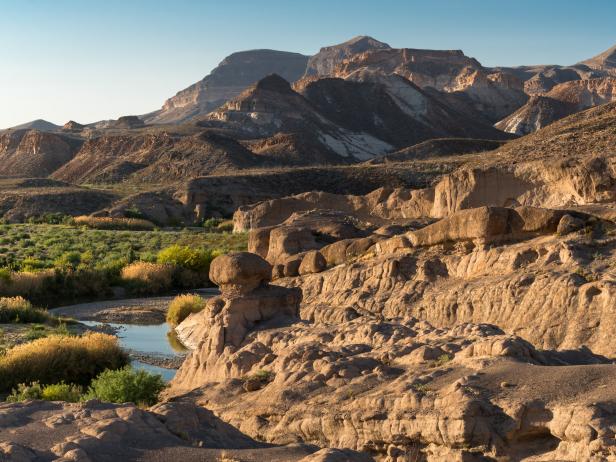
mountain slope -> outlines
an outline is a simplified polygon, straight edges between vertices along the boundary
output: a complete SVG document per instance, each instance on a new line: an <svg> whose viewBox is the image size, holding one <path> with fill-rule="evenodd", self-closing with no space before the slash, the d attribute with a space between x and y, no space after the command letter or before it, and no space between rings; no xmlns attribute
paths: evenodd
<svg viewBox="0 0 616 462"><path fill-rule="evenodd" d="M337 66L344 60L352 57L357 54L377 50L391 50L391 47L387 44L368 36L358 36L348 41L338 45L324 47L315 55L310 58L308 62L305 75L308 77L313 76L325 76L333 74Z"/></svg>
<svg viewBox="0 0 616 462"><path fill-rule="evenodd" d="M511 133L522 135L534 132L562 118L585 109L610 102L616 101L616 79L610 77L594 79L569 81L555 86L543 96L534 96L522 107L495 125L499 129Z"/></svg>
<svg viewBox="0 0 616 462"><path fill-rule="evenodd" d="M0 175L25 177L32 176L45 177L72 159L79 149L82 143L80 139L58 134L35 130L21 129L19 130L10 130L0 133Z"/></svg>
<svg viewBox="0 0 616 462"><path fill-rule="evenodd" d="M74 183L113 183L129 180L165 183L183 180L194 177L255 167L261 163L259 159L235 140L213 133L203 133L181 136L165 132L97 137L86 141L77 155L70 161L53 173L53 178Z"/></svg>
<svg viewBox="0 0 616 462"><path fill-rule="evenodd" d="M46 132L53 132L58 131L61 127L45 120L41 119L37 119L32 121L9 128L12 130L33 129Z"/></svg>
<svg viewBox="0 0 616 462"><path fill-rule="evenodd" d="M580 63L588 66L593 69L603 70L613 75L616 75L616 44L614 46L592 58L591 58Z"/></svg>
<svg viewBox="0 0 616 462"><path fill-rule="evenodd" d="M269 50L251 50L232 54L226 58L208 75L202 80L177 93L174 97L167 100L161 110L146 115L142 117L146 123L177 123L200 114L205 114L240 94L244 89L269 74L276 73L288 80L294 81L303 75L309 57L297 53Z"/></svg>

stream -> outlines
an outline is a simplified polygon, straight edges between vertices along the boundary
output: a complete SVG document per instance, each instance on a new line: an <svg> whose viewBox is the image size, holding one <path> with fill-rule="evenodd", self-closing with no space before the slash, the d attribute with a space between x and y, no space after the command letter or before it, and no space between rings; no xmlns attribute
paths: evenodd
<svg viewBox="0 0 616 462"><path fill-rule="evenodd" d="M165 321L167 306L174 297L150 297L132 299L103 301L67 306L50 310L55 315L71 317L89 328L117 336L120 344L130 354L131 366L161 375L165 381L171 381L188 352L177 339L173 330ZM205 298L215 295L218 291L210 289L196 291Z"/></svg>
<svg viewBox="0 0 616 462"><path fill-rule="evenodd" d="M163 367L151 363L167 364L175 366L184 359L187 350L179 344L174 344L168 335L173 329L166 323L155 325L143 325L110 323L94 321L79 321L84 325L104 331L113 331L118 338L120 345L131 354L131 366L161 375L166 382L170 381L175 375L176 367ZM145 362L134 357L146 357Z"/></svg>

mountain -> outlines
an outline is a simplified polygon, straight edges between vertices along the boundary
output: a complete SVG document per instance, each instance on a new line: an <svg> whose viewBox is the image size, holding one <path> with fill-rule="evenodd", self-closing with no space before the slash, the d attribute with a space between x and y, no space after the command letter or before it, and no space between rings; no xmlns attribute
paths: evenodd
<svg viewBox="0 0 616 462"><path fill-rule="evenodd" d="M259 158L235 140L213 133L202 132L194 134L180 135L163 131L151 133L146 132L94 137L86 141L76 155L53 173L52 178L73 183L114 183L128 180L158 183L167 183L204 175L219 174L258 166L261 162Z"/></svg>
<svg viewBox="0 0 616 462"><path fill-rule="evenodd" d="M26 177L30 176L45 177L70 160L78 151L82 143L80 139L54 133L30 129L11 129L0 134L0 175Z"/></svg>
<svg viewBox="0 0 616 462"><path fill-rule="evenodd" d="M147 123L176 123L186 120L191 117L209 112L227 101L236 97L247 87L266 76L275 73L292 82L304 74L309 57L296 53L271 50L251 50L231 54L227 57L208 75L202 80L177 93L174 97L168 99L160 110L146 115L141 118Z"/></svg>
<svg viewBox="0 0 616 462"><path fill-rule="evenodd" d="M449 136L488 137L502 138L503 134L491 126L469 121L462 115L450 109L403 77L364 70L350 75L347 79L333 78L323 78L295 87L301 93L295 92L288 82L276 75L268 76L244 92L237 98L225 104L199 122L202 127L223 127L243 133L243 137L255 139L271 138L283 134L297 134L314 145L320 144L323 152L330 152L334 161L337 155L339 162L365 160L381 154L431 138Z"/></svg>
<svg viewBox="0 0 616 462"><path fill-rule="evenodd" d="M591 58L580 63L594 69L608 72L612 75L616 75L616 44L614 46L592 58Z"/></svg>
<svg viewBox="0 0 616 462"><path fill-rule="evenodd" d="M302 94L319 109L322 114L346 130L363 131L384 141L398 149L432 138L447 137L503 138L502 134L489 125L470 119L449 106L436 95L426 92L408 80L396 74L386 74L382 72L362 69L349 75L346 79L334 78L323 78L310 83L302 90Z"/></svg>
<svg viewBox="0 0 616 462"><path fill-rule="evenodd" d="M507 132L522 135L534 132L562 118L585 109L610 102L616 101L616 78L607 77L587 80L574 80L557 85L542 96L534 96L522 107L496 124L497 128Z"/></svg>
<svg viewBox="0 0 616 462"><path fill-rule="evenodd" d="M331 75L340 63L358 54L376 50L391 50L391 47L387 44L374 39L368 36L358 36L348 41L338 45L330 46L321 48L319 52L310 58L307 64L305 75L308 77L313 76L318 76Z"/></svg>
<svg viewBox="0 0 616 462"><path fill-rule="evenodd" d="M41 119L37 119L32 121L19 125L9 128L12 130L33 129L46 132L53 132L58 131L61 127L45 120Z"/></svg>

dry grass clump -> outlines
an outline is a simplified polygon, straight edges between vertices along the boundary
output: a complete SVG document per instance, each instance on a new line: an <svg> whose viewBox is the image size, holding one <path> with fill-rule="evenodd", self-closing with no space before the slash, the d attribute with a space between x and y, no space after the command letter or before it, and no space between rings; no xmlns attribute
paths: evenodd
<svg viewBox="0 0 616 462"><path fill-rule="evenodd" d="M138 218L105 217L79 216L74 219L75 224L89 227L95 229L114 230L152 231L156 226L151 222L147 220Z"/></svg>
<svg viewBox="0 0 616 462"><path fill-rule="evenodd" d="M47 281L54 276L54 270L43 270L45 271L29 272L9 272L6 277L0 278L0 293L3 295L11 296L31 294L41 291Z"/></svg>
<svg viewBox="0 0 616 462"><path fill-rule="evenodd" d="M0 358L0 392L8 392L22 383L29 383L37 381L43 384L53 384L63 382L85 385L106 369L118 369L128 364L128 357L119 346L116 337L100 333L91 333L80 337L61 336L55 335L39 339L29 343L16 346L7 351L5 355Z"/></svg>
<svg viewBox="0 0 616 462"><path fill-rule="evenodd" d="M16 296L18 297L0 297L0 323L43 323L51 320L52 318L45 310L34 308L29 301L22 297Z"/></svg>
<svg viewBox="0 0 616 462"><path fill-rule="evenodd" d="M170 304L167 314L167 322L173 326L177 326L192 313L197 313L201 311L205 308L206 300L196 294L186 294L175 297Z"/></svg>
<svg viewBox="0 0 616 462"><path fill-rule="evenodd" d="M121 279L125 282L130 284L132 289L136 292L159 293L168 290L172 287L176 269L175 265L161 263L135 262L123 268L121 272Z"/></svg>

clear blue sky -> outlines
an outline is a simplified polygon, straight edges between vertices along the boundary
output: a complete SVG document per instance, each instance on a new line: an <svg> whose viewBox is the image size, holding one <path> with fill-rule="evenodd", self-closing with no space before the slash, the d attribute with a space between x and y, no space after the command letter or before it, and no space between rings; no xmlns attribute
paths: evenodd
<svg viewBox="0 0 616 462"><path fill-rule="evenodd" d="M59 124L71 119L86 123L127 114L140 114L159 108L166 98L203 77L229 53L245 49L270 48L313 54L322 46L339 43L357 35L370 35L395 47L459 49L486 65L514 65L544 63L570 64L592 56L616 44L616 0L517 0L510 2L483 0L377 0L172 0L0 0L0 128L42 117Z"/></svg>

